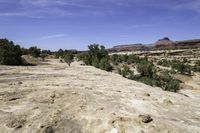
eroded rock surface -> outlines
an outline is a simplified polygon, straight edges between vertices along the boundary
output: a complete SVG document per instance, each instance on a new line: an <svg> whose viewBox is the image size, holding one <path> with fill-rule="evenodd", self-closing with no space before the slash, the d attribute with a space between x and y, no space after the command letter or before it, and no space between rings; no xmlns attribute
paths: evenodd
<svg viewBox="0 0 200 133"><path fill-rule="evenodd" d="M88 66L82 66L77 63L73 63L71 67L64 63L61 63L57 60L52 60L48 63L51 65L16 67L0 66L0 132L3 133L106 133L144 133L155 133L159 132L168 133L198 133L200 130L199 122L200 124L200 88L198 83L199 79L194 79L195 83L188 81L187 85L191 85L193 89L185 89L180 92L182 94L163 91L159 88L154 88L135 81L128 80L117 74L107 72ZM148 114L152 120L148 123L144 123L138 115ZM187 97L183 94L189 95Z"/></svg>

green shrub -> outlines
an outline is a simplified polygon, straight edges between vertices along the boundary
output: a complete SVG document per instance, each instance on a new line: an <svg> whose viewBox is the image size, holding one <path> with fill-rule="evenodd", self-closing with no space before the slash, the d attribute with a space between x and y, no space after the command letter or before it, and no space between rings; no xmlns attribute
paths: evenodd
<svg viewBox="0 0 200 133"><path fill-rule="evenodd" d="M82 52L84 53L80 53L76 55L76 56L78 60L78 61L82 61L87 65L92 65L92 58L89 54L88 52Z"/></svg>
<svg viewBox="0 0 200 133"><path fill-rule="evenodd" d="M54 53L49 50L42 50L41 53L41 57L44 58L48 56L53 54Z"/></svg>
<svg viewBox="0 0 200 133"><path fill-rule="evenodd" d="M125 55L121 55L121 58L122 62L128 62L128 59L129 57L126 53Z"/></svg>
<svg viewBox="0 0 200 133"><path fill-rule="evenodd" d="M29 54L29 50L25 48L21 48L22 54L23 55L28 55Z"/></svg>
<svg viewBox="0 0 200 133"><path fill-rule="evenodd" d="M184 64L184 63L179 61L173 60L172 63L172 69L178 70L177 71L178 73L186 75L191 75L191 68L188 64Z"/></svg>
<svg viewBox="0 0 200 133"><path fill-rule="evenodd" d="M166 67L170 67L171 62L165 59L158 61L157 64L158 65Z"/></svg>
<svg viewBox="0 0 200 133"><path fill-rule="evenodd" d="M168 71L164 71L162 72L158 75L157 75L156 79L157 83L156 81L156 86L158 86L162 88L162 89L166 91L170 91L175 92L179 90L180 82L177 80L173 79L173 78L169 73Z"/></svg>
<svg viewBox="0 0 200 133"><path fill-rule="evenodd" d="M141 74L139 75L134 75L134 72L130 70L130 69L128 66L124 65L123 66L120 70L118 67L118 73L124 77L128 78L129 79L134 80L147 84L147 85L161 87L163 90L175 92L179 90L180 82L172 78L172 77L169 73L171 72L167 71L162 71L159 73L157 72L155 67L152 62L148 61L147 57L143 58L141 58L140 61L134 59L134 62L137 63L137 67L137 71ZM131 62L133 62L132 60ZM136 62L140 62L138 63Z"/></svg>
<svg viewBox="0 0 200 133"><path fill-rule="evenodd" d="M198 62L195 62L195 64L192 68L193 71L196 72L200 72L200 61L196 61Z"/></svg>
<svg viewBox="0 0 200 133"><path fill-rule="evenodd" d="M117 65L122 62L121 61L120 55L116 54L114 54L110 56L110 58L111 62L115 65Z"/></svg>
<svg viewBox="0 0 200 133"><path fill-rule="evenodd" d="M128 58L127 63L130 64L135 63L139 63L140 59L138 58L140 57L132 54L128 56Z"/></svg>
<svg viewBox="0 0 200 133"><path fill-rule="evenodd" d="M108 58L102 58L99 64L99 68L103 70L110 71L112 71L112 67L109 62Z"/></svg>
<svg viewBox="0 0 200 133"><path fill-rule="evenodd" d="M126 78L132 73L129 67L125 65L123 65L122 69L118 69L118 73L124 77L126 77Z"/></svg>
<svg viewBox="0 0 200 133"><path fill-rule="evenodd" d="M100 65L99 59L95 58L94 58L92 62L92 66L97 67L95 68L100 68L99 63Z"/></svg>
<svg viewBox="0 0 200 133"><path fill-rule="evenodd" d="M41 51L40 49L35 46L36 47L30 47L29 50L29 54L34 57L36 58L40 57Z"/></svg>
<svg viewBox="0 0 200 133"><path fill-rule="evenodd" d="M153 72L154 74L155 70L153 63L148 61L149 60L143 59L142 60L137 66L137 71L142 75L140 76L152 78L153 76Z"/></svg>
<svg viewBox="0 0 200 133"><path fill-rule="evenodd" d="M97 68L104 69L102 70L110 71L112 70L112 66L110 64L110 59L108 55L108 53L105 48L104 46L100 46L97 44L92 44L94 45L89 45L88 47L89 51L82 53L78 54L77 57L79 61L81 60L87 65L91 65Z"/></svg>
<svg viewBox="0 0 200 133"><path fill-rule="evenodd" d="M195 64L192 69L194 72L200 72L200 61L196 61Z"/></svg>
<svg viewBox="0 0 200 133"><path fill-rule="evenodd" d="M184 63L188 63L189 62L186 57L185 59L184 57L183 62Z"/></svg>
<svg viewBox="0 0 200 133"><path fill-rule="evenodd" d="M111 62L115 65L118 65L120 63L127 63L128 64L139 63L139 59L140 61L139 56L133 55L134 54L129 55L125 55L127 54L123 55L114 54L110 56L110 58Z"/></svg>
<svg viewBox="0 0 200 133"><path fill-rule="evenodd" d="M139 81L145 84L152 86L156 86L156 82L157 82L154 78L150 78L145 76L143 77L139 77L138 81Z"/></svg>
<svg viewBox="0 0 200 133"><path fill-rule="evenodd" d="M0 64L7 65L20 65L22 64L22 60L21 55L22 57L22 52L20 46L18 45L14 45L14 43L13 42L6 39L0 39Z"/></svg>
<svg viewBox="0 0 200 133"><path fill-rule="evenodd" d="M167 84L166 88L164 90L168 91L177 92L179 90L180 86L180 82L177 80L170 80Z"/></svg>
<svg viewBox="0 0 200 133"><path fill-rule="evenodd" d="M61 49L60 49L55 53L55 57L58 58L63 58L64 54L64 51Z"/></svg>
<svg viewBox="0 0 200 133"><path fill-rule="evenodd" d="M197 60L195 64L198 66L200 66L200 59L198 62Z"/></svg>
<svg viewBox="0 0 200 133"><path fill-rule="evenodd" d="M51 52L46 50L44 50L40 53L42 54L40 55L43 61L45 61L45 58L49 55L51 55Z"/></svg>
<svg viewBox="0 0 200 133"><path fill-rule="evenodd" d="M70 52L66 53L64 55L64 60L70 67L71 62L72 63L74 59L74 54Z"/></svg>

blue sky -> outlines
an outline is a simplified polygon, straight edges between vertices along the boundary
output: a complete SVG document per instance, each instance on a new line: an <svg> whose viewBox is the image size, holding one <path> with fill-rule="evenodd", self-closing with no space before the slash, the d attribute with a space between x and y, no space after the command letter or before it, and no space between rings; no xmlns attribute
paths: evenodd
<svg viewBox="0 0 200 133"><path fill-rule="evenodd" d="M98 43L106 46L107 47L111 47L118 44L143 43L147 44L154 42L159 39L167 36L173 40L180 40L200 38L200 0L0 0L0 38L7 38L24 47L37 46L43 49L47 49L56 50L60 48L67 49L81 49L79 50L87 49L87 45L94 43Z"/></svg>

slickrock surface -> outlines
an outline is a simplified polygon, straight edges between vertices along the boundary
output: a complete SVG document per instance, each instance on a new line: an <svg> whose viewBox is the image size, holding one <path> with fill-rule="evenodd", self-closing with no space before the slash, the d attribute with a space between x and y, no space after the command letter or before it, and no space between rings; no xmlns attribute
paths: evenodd
<svg viewBox="0 0 200 133"><path fill-rule="evenodd" d="M77 63L73 63L70 68L64 63L59 63L58 60L50 60L49 65L16 67L12 66L0 66L0 132L3 133L84 133L200 133L200 83L198 77L192 81L188 81L187 84L191 86L181 91L182 94L162 91L160 88L154 88L135 81L128 80L117 74L107 72L88 66L82 66Z"/></svg>

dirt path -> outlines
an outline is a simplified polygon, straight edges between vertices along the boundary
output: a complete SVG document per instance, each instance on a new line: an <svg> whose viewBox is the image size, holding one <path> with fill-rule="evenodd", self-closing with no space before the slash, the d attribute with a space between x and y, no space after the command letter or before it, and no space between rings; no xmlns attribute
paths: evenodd
<svg viewBox="0 0 200 133"><path fill-rule="evenodd" d="M131 133L135 132L142 133L155 133L159 132L168 133L181 133L198 133L200 130L200 106L199 101L200 95L200 91L190 90L189 97L179 94L169 92L165 92L158 88L154 88L137 82L126 79L117 74L110 73L88 66L81 66L77 63L73 63L71 67L69 67L65 64L60 63L56 60L50 60L50 65L23 67L16 67L0 66L0 133L54 133L52 132L60 133ZM153 120L148 123L144 123L143 119L138 115L146 115L149 114Z"/></svg>

